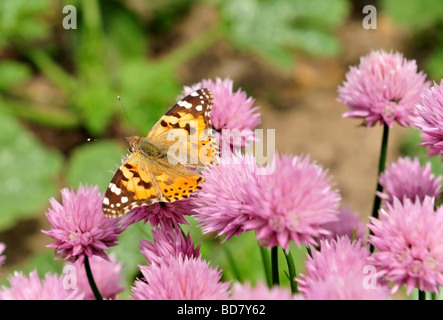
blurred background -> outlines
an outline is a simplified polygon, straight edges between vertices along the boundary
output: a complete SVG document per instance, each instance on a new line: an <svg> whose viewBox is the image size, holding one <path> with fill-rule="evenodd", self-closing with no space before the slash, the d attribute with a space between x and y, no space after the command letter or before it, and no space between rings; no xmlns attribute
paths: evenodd
<svg viewBox="0 0 443 320"><path fill-rule="evenodd" d="M0 274L2 280L13 270L60 271L61 262L55 261L53 251L45 247L51 240L40 231L49 228L45 215L51 197L60 198L60 189L64 187L76 188L81 184L98 185L103 193L126 148L124 137L134 133L144 136L156 121L176 100L184 85L190 85L205 79L232 78L235 90L240 88L255 99L262 116L261 129L275 129L277 152L296 155L307 154L330 172L340 191L344 204L359 213L365 222L371 212L382 130L381 125L368 129L361 127L359 120L341 119L346 107L337 102L337 90L350 66L358 64L360 57L379 49L399 51L407 58L417 60L418 68L426 72L429 80L439 82L443 75L443 2L438 0L402 1L322 0L101 0L66 1L48 0L0 0L0 241L6 244L6 262ZM230 257L247 255L248 259L240 267L240 272L255 279L262 277L258 250L253 234L226 242L224 251L217 250L219 243L202 244L202 252L213 265L220 265L227 280L233 277L229 265ZM427 152L420 147L420 138L416 130L395 125L390 132L388 162L404 154L418 156L423 162ZM140 225L121 235L121 245L115 248L118 259L124 262L128 283L133 279L137 263L145 263L137 250L139 238L148 237L146 226ZM193 231L197 243L213 238L201 235L195 227ZM432 159L434 172L441 172L440 159ZM127 117L116 97L121 96L127 110ZM87 142L89 138L103 141ZM370 12L375 16L368 20Z"/></svg>

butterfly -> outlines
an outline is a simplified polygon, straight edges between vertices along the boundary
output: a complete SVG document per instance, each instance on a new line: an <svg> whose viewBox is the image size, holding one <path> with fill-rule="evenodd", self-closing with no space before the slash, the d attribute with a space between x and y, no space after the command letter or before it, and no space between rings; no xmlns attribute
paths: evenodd
<svg viewBox="0 0 443 320"><path fill-rule="evenodd" d="M213 104L213 97L210 90L205 88L194 91L179 101L168 110L149 131L146 137L132 136L126 138L130 146L130 154L125 158L113 177L105 193L102 206L105 217L120 217L134 208L159 202L172 202L189 197L196 189L200 189L203 181L198 169L210 164L217 164L217 158L219 150L213 131L210 115Z"/></svg>

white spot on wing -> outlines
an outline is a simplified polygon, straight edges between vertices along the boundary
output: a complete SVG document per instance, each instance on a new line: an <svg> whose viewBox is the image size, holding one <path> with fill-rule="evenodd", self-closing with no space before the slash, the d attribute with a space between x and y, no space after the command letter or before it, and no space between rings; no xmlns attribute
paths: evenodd
<svg viewBox="0 0 443 320"><path fill-rule="evenodd" d="M177 103L178 105L183 107L187 109L191 108L192 106L192 104L186 101L182 100Z"/></svg>

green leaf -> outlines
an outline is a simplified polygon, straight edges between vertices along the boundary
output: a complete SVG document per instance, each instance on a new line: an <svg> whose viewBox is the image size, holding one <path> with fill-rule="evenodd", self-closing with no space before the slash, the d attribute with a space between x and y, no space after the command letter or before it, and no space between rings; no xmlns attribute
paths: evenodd
<svg viewBox="0 0 443 320"><path fill-rule="evenodd" d="M14 61L4 61L0 63L0 90L4 90L11 89L12 87L29 79L31 72L30 68L26 65L22 63Z"/></svg>
<svg viewBox="0 0 443 320"><path fill-rule="evenodd" d="M67 181L68 185L76 187L81 184L86 185L97 185L101 191L105 191L114 173L117 169L121 162L122 156L126 154L122 145L110 142L98 142L91 142L76 148L71 156L67 170Z"/></svg>
<svg viewBox="0 0 443 320"><path fill-rule="evenodd" d="M382 0L380 2L382 10L388 15L397 23L411 30L416 31L431 28L435 25L435 23L443 20L443 2L439 0L423 0L419 1L413 0L403 0L399 6L399 0Z"/></svg>
<svg viewBox="0 0 443 320"><path fill-rule="evenodd" d="M111 88L107 79L101 78L98 73L94 81L84 83L74 97L74 106L81 114L84 123L88 130L94 135L98 135L102 134L110 121L112 116L113 106L118 106L117 93Z"/></svg>
<svg viewBox="0 0 443 320"><path fill-rule="evenodd" d="M48 11L51 4L49 0L34 0L30 1L26 0L2 0L0 3L0 46L9 41L13 41L15 42L23 40L24 41L44 38L49 34L49 22L41 17Z"/></svg>
<svg viewBox="0 0 443 320"><path fill-rule="evenodd" d="M139 136L145 136L153 125L176 101L177 96L181 93L181 89L172 72L160 64L153 64L134 62L127 62L122 67L121 80L122 92L121 97L127 110L130 121Z"/></svg>
<svg viewBox="0 0 443 320"><path fill-rule="evenodd" d="M435 49L429 53L429 55L426 60L425 65L425 69L430 78L435 80L438 84L443 77L443 43L439 43L440 46Z"/></svg>
<svg viewBox="0 0 443 320"><path fill-rule="evenodd" d="M61 168L62 158L60 154L54 151L44 147L41 143L28 132L13 118L0 109L0 168L0 179L2 186L0 193L0 200L2 211L0 218L0 231L12 226L22 218L39 215L43 208L47 206L49 198L56 193L57 189L56 180Z"/></svg>
<svg viewBox="0 0 443 320"><path fill-rule="evenodd" d="M108 46L117 53L116 59L143 59L147 51L147 40L143 30L140 18L137 14L131 11L121 3L111 1L102 6L102 13L104 28L108 36L107 38Z"/></svg>
<svg viewBox="0 0 443 320"><path fill-rule="evenodd" d="M294 54L294 50L301 50L313 55L322 56L335 56L340 50L340 43L333 33L334 29L343 23L349 11L349 3L345 0L338 1L318 0L308 2L301 0L288 1L284 0L267 1L255 0L243 0L241 1L218 1L224 19L228 29L227 35L233 44L240 49L252 50L269 59L282 67L287 67L289 61L288 57Z"/></svg>

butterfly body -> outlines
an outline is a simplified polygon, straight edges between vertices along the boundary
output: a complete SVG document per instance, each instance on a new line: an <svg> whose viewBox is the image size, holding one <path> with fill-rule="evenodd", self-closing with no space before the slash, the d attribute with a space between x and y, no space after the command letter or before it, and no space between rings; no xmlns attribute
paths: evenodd
<svg viewBox="0 0 443 320"><path fill-rule="evenodd" d="M158 202L172 202L189 197L200 185L203 181L197 169L209 163L216 163L218 148L212 133L212 125L210 119L210 112L213 103L212 94L208 89L201 89L191 93L178 102L155 124L146 137L132 136L127 138L131 152L123 162L113 177L105 194L103 205L104 214L109 217L120 217L137 206L148 205ZM195 160L195 154L199 156ZM196 138L191 138L195 134Z"/></svg>
<svg viewBox="0 0 443 320"><path fill-rule="evenodd" d="M164 147L156 145L155 143L150 140L146 138L142 138L138 136L131 136L127 138L129 144L134 152L138 152L142 155L148 158L159 159L166 158L167 154Z"/></svg>

